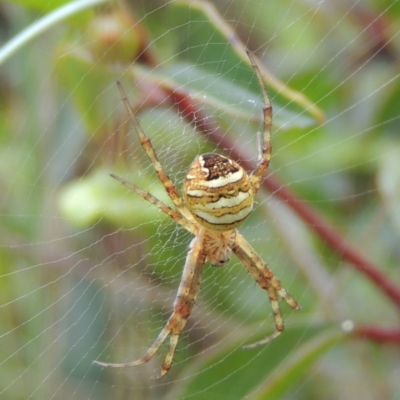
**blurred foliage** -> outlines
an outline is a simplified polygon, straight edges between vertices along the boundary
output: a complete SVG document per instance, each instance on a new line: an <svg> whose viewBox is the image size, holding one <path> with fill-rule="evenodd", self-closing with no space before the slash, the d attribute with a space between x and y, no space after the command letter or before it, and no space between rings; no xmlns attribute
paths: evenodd
<svg viewBox="0 0 400 400"><path fill-rule="evenodd" d="M174 182L182 182L187 167L197 154L212 151L225 152L186 122L167 94L179 90L188 94L229 136L248 158L256 159L256 132L262 128L260 89L245 54L242 42L258 54L274 109L272 173L314 209L322 214L399 285L400 192L399 155L400 44L399 39L400 3L393 0L349 2L221 0L212 3L178 1L114 2L74 15L28 43L0 66L0 181L1 185L0 310L0 398L168 399L189 398L225 399L400 398L398 379L399 346L357 340L341 327L342 321L385 327L399 326L398 310L374 285L352 269L286 206L264 191L258 195L256 209L241 231L303 307L298 313L282 306L287 329L281 337L266 347L243 352L242 347L270 333L273 323L267 298L236 261L220 269L206 267L199 298L179 343L175 361L167 378L156 382L151 380L162 361L165 348L147 365L125 370L104 370L92 365L93 359L121 362L136 359L151 344L169 315L191 237L156 209L109 177L110 171L119 174L167 203L168 199L130 125L114 81L121 81L146 133L150 137L162 163ZM68 2L21 0L0 5L0 39L4 44L28 26Z"/></svg>

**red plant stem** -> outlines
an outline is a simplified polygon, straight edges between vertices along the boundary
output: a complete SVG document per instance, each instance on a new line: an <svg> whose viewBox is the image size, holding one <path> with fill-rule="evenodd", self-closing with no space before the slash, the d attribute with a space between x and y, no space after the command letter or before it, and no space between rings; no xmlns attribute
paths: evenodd
<svg viewBox="0 0 400 400"><path fill-rule="evenodd" d="M354 332L355 337L365 338L381 343L400 343L400 329L389 329L379 328L371 326L358 327Z"/></svg>
<svg viewBox="0 0 400 400"><path fill-rule="evenodd" d="M378 267L371 262L351 244L317 212L309 207L281 182L273 177L269 176L263 182L262 186L279 198L293 210L336 252L345 260L349 262L355 268L366 276L400 308L400 288L391 282L381 271ZM227 134L222 130L196 106L187 94L182 91L175 90L169 92L170 97L186 120L196 127L197 130L206 134L208 138L222 148L229 152L230 157L236 161L239 161L246 170L251 170L255 167L241 155L241 152L229 138Z"/></svg>
<svg viewBox="0 0 400 400"><path fill-rule="evenodd" d="M368 53L364 57L383 56L394 61L397 59L396 52L393 42L393 37L390 33L390 26L394 24L394 21L390 20L389 13L380 14L367 6L358 4L353 7L352 8L349 14L361 27L361 33L364 33L366 37L364 43L365 49Z"/></svg>

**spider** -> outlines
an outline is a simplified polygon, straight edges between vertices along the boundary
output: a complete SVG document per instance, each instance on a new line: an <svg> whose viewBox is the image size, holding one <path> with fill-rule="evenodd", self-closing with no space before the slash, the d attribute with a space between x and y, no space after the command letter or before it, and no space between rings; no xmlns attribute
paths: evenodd
<svg viewBox="0 0 400 400"><path fill-rule="evenodd" d="M259 136L258 165L250 175L237 162L218 154L204 154L196 157L190 166L183 185L183 199L163 168L149 139L141 128L137 119L132 110L121 84L117 82L121 97L126 107L142 146L156 170L158 177L175 207L171 208L156 198L152 194L141 189L117 175L109 174L115 179L161 210L193 235L187 256L172 313L163 329L144 355L136 361L124 363L109 363L94 361L97 365L117 368L137 366L148 362L170 334L170 342L162 368L157 378L163 377L171 367L179 336L185 326L199 291L204 264L208 261L215 266L223 266L229 261L232 252L236 255L259 286L267 292L275 320L275 331L264 339L243 347L251 348L268 343L280 335L284 329L284 323L278 300L281 296L291 308L298 309L299 305L282 286L279 280L251 246L237 230L252 211L254 197L258 190L271 159L271 148L270 139L272 120L272 107L264 85L260 70L252 53L246 51L256 76L263 95L264 134Z"/></svg>

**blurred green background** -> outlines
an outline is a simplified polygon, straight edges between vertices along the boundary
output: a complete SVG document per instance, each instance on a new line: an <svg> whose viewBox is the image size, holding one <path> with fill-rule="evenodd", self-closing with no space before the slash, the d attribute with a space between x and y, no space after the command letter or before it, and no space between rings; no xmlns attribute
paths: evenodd
<svg viewBox="0 0 400 400"><path fill-rule="evenodd" d="M193 1L108 2L95 0L78 12L80 2L20 0L0 3L0 38L4 46L29 26L60 11L60 17L37 37L30 34L16 52L6 56L0 51L0 398L9 399L359 399L400 399L399 305L356 269L281 200L264 189L257 195L255 211L240 230L303 308L296 312L281 303L287 329L278 339L264 347L246 351L241 347L268 335L274 327L268 298L234 258L224 269L206 266L200 295L180 340L172 369L164 379L154 381L166 351L165 345L149 364L122 370L98 368L91 361L124 362L139 358L156 337L169 317L191 236L156 209L109 177L110 172L119 174L167 203L168 199L130 125L114 81L120 80L166 171L179 188L193 157L211 151L231 154L185 119L185 111L173 102L174 93L184 93L225 132L226 137L241 153L244 161L257 161L257 131L262 130L262 96L244 51L245 45L258 56L274 110L271 174L331 224L371 262L400 293L399 263L400 215L400 3L394 0L344 1L275 0ZM360 335L368 328L375 332L389 332L387 336Z"/></svg>

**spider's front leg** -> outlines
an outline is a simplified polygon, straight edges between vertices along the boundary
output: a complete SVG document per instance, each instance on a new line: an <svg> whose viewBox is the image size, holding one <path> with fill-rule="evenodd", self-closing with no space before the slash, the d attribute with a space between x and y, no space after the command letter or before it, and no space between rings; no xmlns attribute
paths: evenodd
<svg viewBox="0 0 400 400"><path fill-rule="evenodd" d="M95 361L96 364L106 367L120 368L136 366L148 362L158 350L169 334L171 335L168 350L160 374L156 377L159 378L166 374L171 367L173 358L180 334L185 326L200 288L201 277L206 257L203 251L201 240L197 235L192 241L190 246L183 272L176 299L175 299L173 312L160 334L144 355L139 359L135 361L126 363L107 363Z"/></svg>

